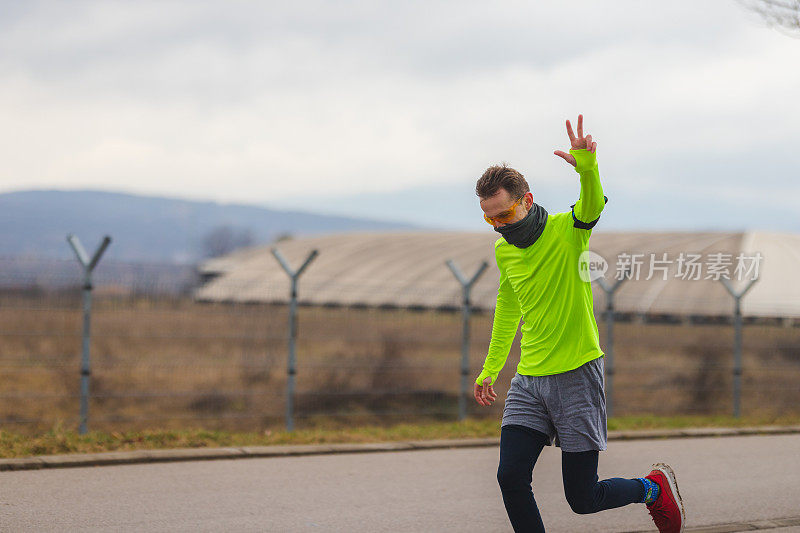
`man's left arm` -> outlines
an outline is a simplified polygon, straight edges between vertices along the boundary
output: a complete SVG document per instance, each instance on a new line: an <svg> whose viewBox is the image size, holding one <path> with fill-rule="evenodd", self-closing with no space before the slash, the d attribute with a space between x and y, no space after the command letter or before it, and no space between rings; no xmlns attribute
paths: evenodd
<svg viewBox="0 0 800 533"><path fill-rule="evenodd" d="M586 149L572 149L568 151L575 159L575 171L580 175L580 193L579 200L572 206L573 227L590 231L597 222L608 198L603 194L602 185L600 181L598 167L595 153Z"/></svg>
<svg viewBox="0 0 800 533"><path fill-rule="evenodd" d="M578 201L571 206L572 223L569 227L570 240L583 249L587 245L592 229L597 222L608 198L604 196L597 166L596 155L597 142L593 141L591 135L584 136L583 127L583 115L578 115L577 136L573 131L570 121L566 120L566 127L571 147L568 154L560 150L556 150L554 154L562 158L574 167L580 176L581 189Z"/></svg>

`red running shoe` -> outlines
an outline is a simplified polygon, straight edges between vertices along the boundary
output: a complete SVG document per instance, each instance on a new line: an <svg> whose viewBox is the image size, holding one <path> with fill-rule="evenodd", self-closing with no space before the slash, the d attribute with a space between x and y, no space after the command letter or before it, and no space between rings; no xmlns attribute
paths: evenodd
<svg viewBox="0 0 800 533"><path fill-rule="evenodd" d="M659 485L659 495L655 501L646 505L652 518L660 533L679 533L684 531L685 517L685 512L678 488L674 472L670 466L663 463L655 463L650 474L646 478Z"/></svg>

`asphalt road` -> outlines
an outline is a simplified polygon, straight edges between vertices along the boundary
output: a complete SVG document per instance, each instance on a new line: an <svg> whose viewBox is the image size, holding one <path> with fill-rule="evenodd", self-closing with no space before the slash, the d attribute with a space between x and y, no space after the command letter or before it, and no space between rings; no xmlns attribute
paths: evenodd
<svg viewBox="0 0 800 533"><path fill-rule="evenodd" d="M511 532L495 476L500 449L493 447L436 450L345 454L57 469L0 473L0 531L271 531ZM638 477L648 472L651 462L662 461L674 466L687 512L687 527L800 516L800 435L784 435L613 442L600 458L600 477ZM560 471L560 450L546 447L534 472L534 491L549 532L652 530L653 525L643 505L636 504L591 515L574 515L564 500ZM799 527L785 527L771 531L793 531Z"/></svg>

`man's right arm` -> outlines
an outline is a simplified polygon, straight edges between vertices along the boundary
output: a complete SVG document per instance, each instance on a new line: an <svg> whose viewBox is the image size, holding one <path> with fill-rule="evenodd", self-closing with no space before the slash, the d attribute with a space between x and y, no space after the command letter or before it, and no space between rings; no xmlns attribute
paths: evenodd
<svg viewBox="0 0 800 533"><path fill-rule="evenodd" d="M519 322L522 315L518 300L504 271L500 267L500 280L493 322L491 339L487 356L482 371L476 380L477 384L482 386L484 380L487 376L491 377L492 386L505 363L518 328Z"/></svg>

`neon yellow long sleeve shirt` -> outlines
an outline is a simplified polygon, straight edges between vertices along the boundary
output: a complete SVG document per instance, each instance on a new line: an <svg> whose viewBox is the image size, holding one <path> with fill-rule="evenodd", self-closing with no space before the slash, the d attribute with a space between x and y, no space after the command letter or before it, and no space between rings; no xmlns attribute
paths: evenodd
<svg viewBox="0 0 800 533"><path fill-rule="evenodd" d="M488 375L493 385L506 361L521 317L523 321L520 360L516 371L525 375L550 375L572 370L591 360L604 355L599 345L598 329L594 318L591 282L582 280L579 273L579 256L586 249L592 229L604 208L607 199L603 194L595 155L587 150L569 150L576 160L575 170L580 176L580 197L570 211L548 215L544 230L537 240L525 249L508 244L502 236L495 243L495 256L500 275L500 280L488 353L481 372L475 382L481 385Z"/></svg>

